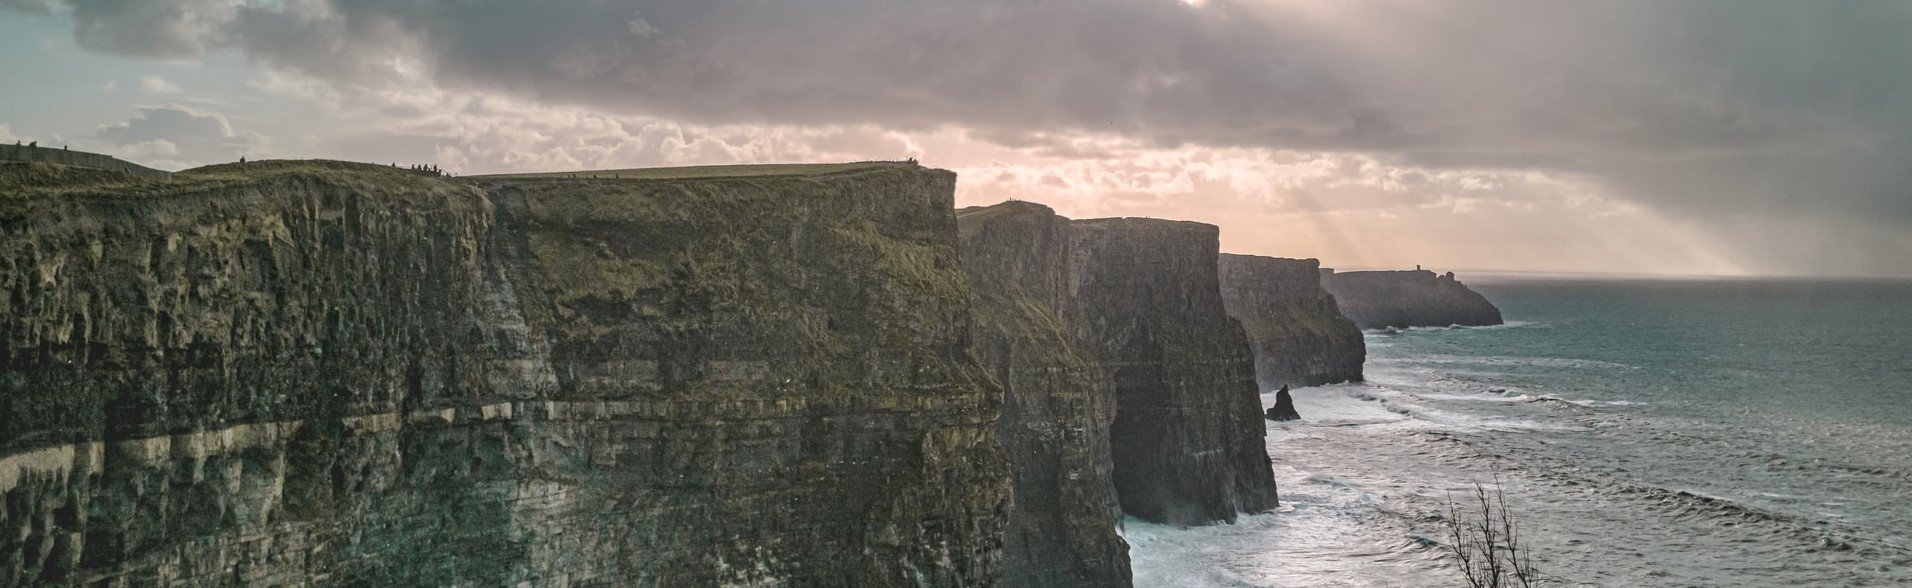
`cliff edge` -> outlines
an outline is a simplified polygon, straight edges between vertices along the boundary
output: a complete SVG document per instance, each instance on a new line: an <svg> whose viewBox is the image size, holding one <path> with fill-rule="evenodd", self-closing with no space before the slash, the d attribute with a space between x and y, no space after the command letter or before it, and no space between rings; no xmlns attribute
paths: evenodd
<svg viewBox="0 0 1912 588"><path fill-rule="evenodd" d="M1497 325L1503 322L1499 310L1489 301L1457 280L1452 272L1440 275L1424 270L1336 272L1323 270L1324 285L1335 298L1342 312L1362 329Z"/></svg>
<svg viewBox="0 0 1912 588"><path fill-rule="evenodd" d="M961 257L970 281L976 318L975 349L980 362L1002 383L1004 399L996 431L1014 476L1014 499L1006 532L1001 586L1129 586L1131 581L1128 547L1118 531L1123 519L1114 484L1110 431L1117 409L1111 377L1074 328L1084 317L1073 293L1071 261L1076 251L1069 220L1036 203L1010 202L997 206L960 209Z"/></svg>
<svg viewBox="0 0 1912 588"><path fill-rule="evenodd" d="M1253 351L1257 383L1263 392L1288 386L1301 387L1362 380L1366 348L1360 329L1339 310L1335 297L1323 289L1318 259L1290 259L1248 255L1221 254L1219 269L1222 297L1229 315L1241 322Z"/></svg>
<svg viewBox="0 0 1912 588"><path fill-rule="evenodd" d="M1079 338L1088 344L1114 383L1117 412L1111 430L1115 486L1124 512L1142 519L1169 524L1200 524L1235 520L1238 513L1267 511L1277 507L1276 490L1264 442L1265 432L1251 354L1244 330L1223 308L1218 281L1219 229L1208 224L1140 218L1110 218L1072 221L1071 294L1081 306L1082 320L1073 325Z"/></svg>

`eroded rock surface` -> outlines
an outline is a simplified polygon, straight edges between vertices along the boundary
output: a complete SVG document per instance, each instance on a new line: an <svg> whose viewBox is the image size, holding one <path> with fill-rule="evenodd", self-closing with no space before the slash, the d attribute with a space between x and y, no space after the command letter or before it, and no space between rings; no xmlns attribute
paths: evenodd
<svg viewBox="0 0 1912 588"><path fill-rule="evenodd" d="M0 584L661 585L784 583L803 585L977 585L996 577L1010 486L994 437L1000 392L970 357L968 292L957 255L950 172L889 165L814 176L635 180L448 180L382 167L319 161L207 167L157 181L19 189L0 199L0 526Z"/></svg>
<svg viewBox="0 0 1912 588"><path fill-rule="evenodd" d="M1238 513L1267 511L1277 506L1275 485L1264 443L1265 431L1248 343L1239 322L1226 316L1217 279L1218 228L1201 223L1135 218L1074 220L1070 291L1081 308L1081 320L1073 325L1114 381L1117 413L1111 432L1116 490L1124 512L1147 520L1173 524L1199 524L1235 520Z"/></svg>
<svg viewBox="0 0 1912 588"><path fill-rule="evenodd" d="M1222 254L1219 267L1222 296L1229 314L1242 323L1254 354L1257 382L1263 392L1286 386L1302 387L1361 380L1366 347L1360 329L1338 309L1335 298L1322 287L1317 259L1290 259L1248 255Z"/></svg>
<svg viewBox="0 0 1912 588"><path fill-rule="evenodd" d="M1070 221L1035 203L1014 202L959 211L963 263L970 279L977 322L975 349L979 359L1004 387L1004 403L997 434L1015 477L1015 497L1005 542L1002 586L1126 586L1131 583L1127 545L1117 531L1122 515L1115 493L1109 431L1117 410L1110 374L1080 338L1077 327L1084 315L1072 288L1075 245Z"/></svg>
<svg viewBox="0 0 1912 588"><path fill-rule="evenodd" d="M1423 270L1336 272L1323 270L1324 285L1334 296L1341 311L1362 329L1497 325L1503 322L1500 312L1491 302L1455 279L1452 272L1439 275Z"/></svg>

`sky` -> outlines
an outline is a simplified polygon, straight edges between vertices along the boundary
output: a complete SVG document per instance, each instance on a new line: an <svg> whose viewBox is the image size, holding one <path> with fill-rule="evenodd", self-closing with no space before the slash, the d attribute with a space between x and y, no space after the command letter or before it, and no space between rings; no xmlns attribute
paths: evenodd
<svg viewBox="0 0 1912 588"><path fill-rule="evenodd" d="M737 163L914 158L958 173L958 205L1035 200L1071 217L1148 216L1219 224L1224 251L1321 259L1324 266L1725 276L1912 277L1912 2L1752 0L697 0L460 0L0 0L0 138L103 152L166 170L248 158L326 158L387 163L431 163L461 174Z"/></svg>

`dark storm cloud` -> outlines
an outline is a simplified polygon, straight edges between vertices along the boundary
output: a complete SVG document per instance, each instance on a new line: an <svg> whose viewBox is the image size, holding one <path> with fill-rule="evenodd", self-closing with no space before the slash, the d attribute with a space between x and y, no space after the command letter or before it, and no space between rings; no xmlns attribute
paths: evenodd
<svg viewBox="0 0 1912 588"><path fill-rule="evenodd" d="M215 0L158 1L148 0L67 0L63 3L72 10L75 40L83 47L111 54L168 59L196 57L217 44L232 16L234 2ZM41 5L59 4L59 0L7 0Z"/></svg>
<svg viewBox="0 0 1912 588"><path fill-rule="evenodd" d="M1912 34L1912 2L1740 0L1624 2L1213 0L1193 6L1172 0L981 0L958 2L871 0L632 2L293 0L282 2L67 0L76 34L86 47L122 54L177 57L223 48L346 86L385 87L421 76L440 87L504 92L545 101L704 122L966 127L1002 143L1034 145L1075 131L1118 133L1162 145L1195 144L1365 152L1413 166L1530 169L1582 175L1614 188L1615 195L1685 214L1798 214L1912 221Z"/></svg>

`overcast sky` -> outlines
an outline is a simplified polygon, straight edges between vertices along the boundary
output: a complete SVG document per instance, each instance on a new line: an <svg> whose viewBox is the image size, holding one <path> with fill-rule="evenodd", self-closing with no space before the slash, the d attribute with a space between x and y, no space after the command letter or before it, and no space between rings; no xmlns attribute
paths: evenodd
<svg viewBox="0 0 1912 588"><path fill-rule="evenodd" d="M24 140L106 152L169 170L249 156L433 163L463 173L751 162L914 158L959 172L959 204L987 204L1013 198L1043 202L1070 216L1156 216L1221 224L1226 251L1318 258L1330 266L1726 275L1912 276L1912 1L1695 1L999 0L755 0L522 2L515 0L0 0L0 141Z"/></svg>

